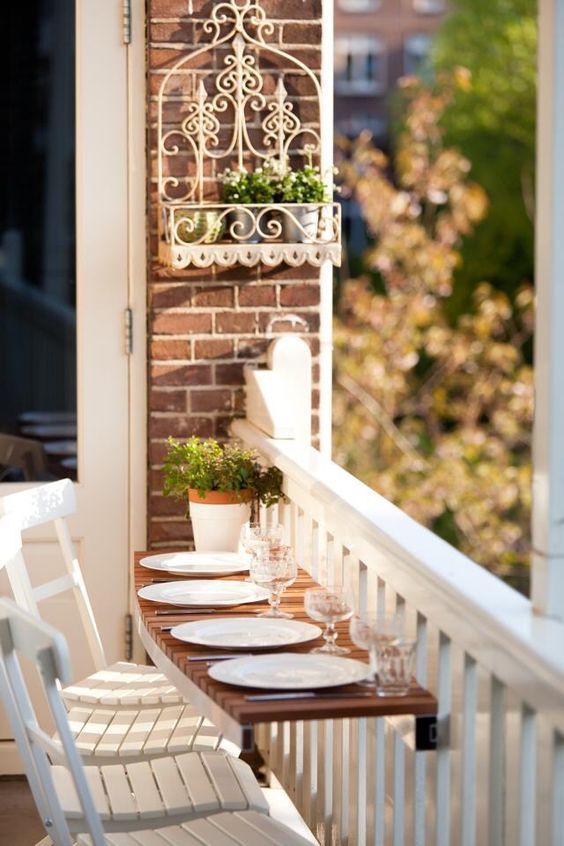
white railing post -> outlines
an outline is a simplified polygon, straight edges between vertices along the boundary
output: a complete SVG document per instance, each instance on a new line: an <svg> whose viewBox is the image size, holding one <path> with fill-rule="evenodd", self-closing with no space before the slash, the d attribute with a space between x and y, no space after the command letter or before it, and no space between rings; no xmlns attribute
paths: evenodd
<svg viewBox="0 0 564 846"><path fill-rule="evenodd" d="M537 160L536 242L536 277L537 299L535 337L535 382L536 404L533 444L533 517L532 602L538 612L564 620L564 366L564 211L564 49L564 0L540 0L538 63Z"/></svg>

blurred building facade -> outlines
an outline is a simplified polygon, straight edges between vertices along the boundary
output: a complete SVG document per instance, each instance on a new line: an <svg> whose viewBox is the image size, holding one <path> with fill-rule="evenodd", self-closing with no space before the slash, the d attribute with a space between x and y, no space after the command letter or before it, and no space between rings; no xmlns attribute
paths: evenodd
<svg viewBox="0 0 564 846"><path fill-rule="evenodd" d="M445 15L447 8L447 0L335 0L335 84L335 135L353 139L366 129L372 133L376 144L386 150L389 144L389 113L390 99L401 76L418 73L424 65L434 35ZM344 235L351 255L360 254L366 243L365 227L356 204L346 200L343 204Z"/></svg>

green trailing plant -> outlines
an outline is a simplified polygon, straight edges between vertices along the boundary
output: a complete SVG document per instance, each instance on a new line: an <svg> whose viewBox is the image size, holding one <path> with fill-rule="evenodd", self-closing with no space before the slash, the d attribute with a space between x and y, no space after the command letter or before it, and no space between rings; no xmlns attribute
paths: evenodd
<svg viewBox="0 0 564 846"><path fill-rule="evenodd" d="M194 436L184 443L170 437L168 441L168 449L164 463L164 495L186 500L188 489L196 489L202 499L208 491L235 492L251 491L255 505L261 504L269 508L283 498L282 485L283 477L281 471L276 467L263 467L259 462L257 452L232 444L220 444L214 438L204 439Z"/></svg>
<svg viewBox="0 0 564 846"><path fill-rule="evenodd" d="M250 172L225 170L221 178L223 189L223 198L226 203L233 204L268 204L276 201L276 195L279 190L279 178L273 168L266 163L264 167Z"/></svg>
<svg viewBox="0 0 564 846"><path fill-rule="evenodd" d="M294 171L290 170L281 178L279 185L279 194L280 202L301 204L310 203L321 203L328 202L328 190L318 167L308 163L303 169Z"/></svg>

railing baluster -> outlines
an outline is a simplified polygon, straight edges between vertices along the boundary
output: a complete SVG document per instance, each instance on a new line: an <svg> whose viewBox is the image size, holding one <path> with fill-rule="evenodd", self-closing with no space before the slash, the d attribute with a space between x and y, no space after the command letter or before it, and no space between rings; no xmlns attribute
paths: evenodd
<svg viewBox="0 0 564 846"><path fill-rule="evenodd" d="M464 655L463 708L462 759L461 809L462 829L462 846L475 846L476 840L476 727L477 689L477 676L476 663L469 655Z"/></svg>
<svg viewBox="0 0 564 846"><path fill-rule="evenodd" d="M386 739L385 722L384 718L376 718L374 721L375 737L375 794L374 798L375 814L375 835L374 842L375 846L385 846L386 799Z"/></svg>
<svg viewBox="0 0 564 846"><path fill-rule="evenodd" d="M399 734L394 732L393 739L393 846L404 846L405 840L405 780L406 776L405 767L405 748L403 740Z"/></svg>
<svg viewBox="0 0 564 846"><path fill-rule="evenodd" d="M421 752L414 755L413 794L413 825L414 833L413 842L414 846L425 846L426 834L426 803L427 791L426 787L427 769L426 763L427 759L426 753ZM416 622L417 651L416 658L416 678L423 687L427 685L427 649L428 645L427 630L427 620L418 612Z"/></svg>
<svg viewBox="0 0 564 846"><path fill-rule="evenodd" d="M504 842L505 827L504 798L506 748L505 688L495 676L491 680L490 705L490 761L489 784L489 841L492 846L501 846Z"/></svg>
<svg viewBox="0 0 564 846"><path fill-rule="evenodd" d="M450 793L450 772L451 754L448 734L451 728L445 723L449 718L451 712L452 696L451 655L451 640L441 631L439 637L438 672L438 706L439 728L439 747L437 751L436 790L436 846L450 846L450 824L451 820Z"/></svg>
<svg viewBox="0 0 564 846"><path fill-rule="evenodd" d="M552 780L553 784L552 803L552 833L551 846L561 846L564 841L564 737L555 731L553 741L553 757Z"/></svg>
<svg viewBox="0 0 564 846"><path fill-rule="evenodd" d="M524 704L521 711L521 742L519 822L519 846L535 846L535 813L536 809L535 800L536 772L536 714Z"/></svg>

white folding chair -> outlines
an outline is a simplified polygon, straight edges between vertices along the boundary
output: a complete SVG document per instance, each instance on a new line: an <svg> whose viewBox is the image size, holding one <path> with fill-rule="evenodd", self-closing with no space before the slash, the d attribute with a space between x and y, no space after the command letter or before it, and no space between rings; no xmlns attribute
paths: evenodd
<svg viewBox="0 0 564 846"><path fill-rule="evenodd" d="M234 746L223 741L212 723L198 715L166 677L151 666L122 662L106 666L103 648L84 580L65 518L76 510L74 489L71 480L61 480L0 498L0 517L10 516L22 530L53 522L64 562L65 575L33 588L22 551L5 567L15 599L20 606L39 618L38 602L72 589L96 672L90 676L65 688L62 695L70 711L69 715L80 753L93 762L99 758L116 757L131 762L135 760L198 749L217 749L221 744L232 752L238 752Z"/></svg>
<svg viewBox="0 0 564 846"><path fill-rule="evenodd" d="M241 802L211 762L212 755L227 762L228 758L218 753L203 755L188 754L177 759L174 769L151 772L148 763L102 768L84 767L73 740L57 684L70 678L70 666L66 641L54 628L24 611L9 599L0 599L0 691L35 801L47 834L56 846L72 846L74 834L78 843L90 846L249 846L305 846L309 841L260 812L266 809L236 811ZM19 654L39 666L43 686L60 741L56 744L38 724L19 663ZM252 776L236 758L228 764L238 770L241 794L245 791ZM204 772L213 778L213 791L207 793L201 778ZM18 544L12 539L12 555Z"/></svg>

